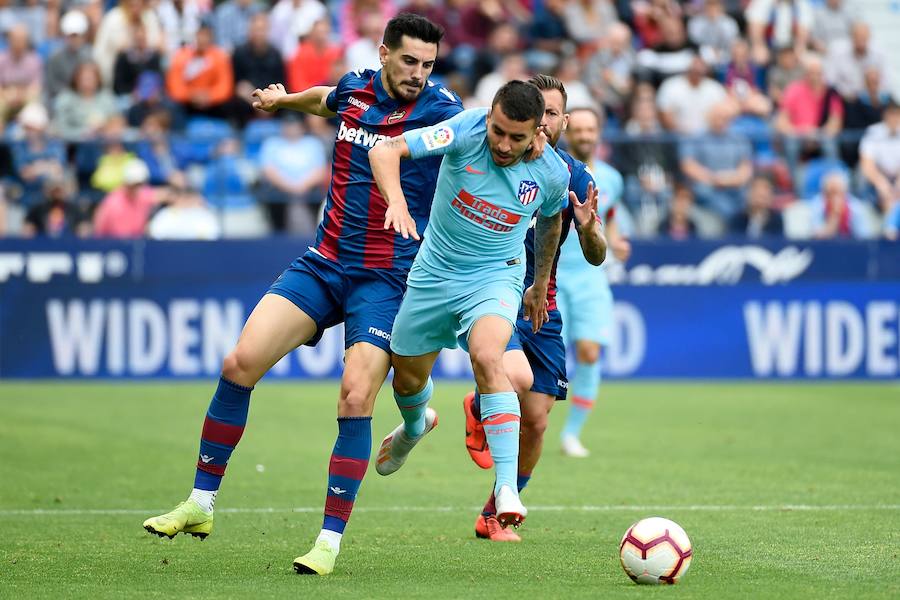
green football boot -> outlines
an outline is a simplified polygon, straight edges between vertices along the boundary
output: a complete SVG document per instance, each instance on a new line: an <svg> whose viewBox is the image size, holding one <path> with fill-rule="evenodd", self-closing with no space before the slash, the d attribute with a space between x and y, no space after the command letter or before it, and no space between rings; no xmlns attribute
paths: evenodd
<svg viewBox="0 0 900 600"><path fill-rule="evenodd" d="M178 504L175 509L168 513L145 520L143 526L148 532L161 536L172 538L180 532L204 539L211 533L213 522L213 512L206 513L194 500L189 499Z"/></svg>

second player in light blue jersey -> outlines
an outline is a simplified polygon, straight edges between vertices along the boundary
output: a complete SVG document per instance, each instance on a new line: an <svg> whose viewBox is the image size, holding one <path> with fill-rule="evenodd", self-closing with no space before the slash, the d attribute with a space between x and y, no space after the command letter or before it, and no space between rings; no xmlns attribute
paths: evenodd
<svg viewBox="0 0 900 600"><path fill-rule="evenodd" d="M405 421L383 440L376 467L381 475L391 474L401 467L413 446L436 424L436 414L427 407L433 387L429 374L441 349L462 346L468 350L481 396L483 424L496 471L495 490L498 522L503 526L520 524L528 512L519 500L516 483L520 411L517 397L503 367L503 354L515 326L519 305L523 300L524 242L532 217L537 216L535 240L535 281L524 294L525 312L537 330L547 319L546 297L551 267L561 231L561 213L568 200L569 170L560 157L549 146L535 161L522 160L534 139L544 114L544 99L536 86L513 80L499 90L490 109L471 109L433 127L410 131L377 147L369 154L375 178L388 204L385 226L413 236L418 236L404 200L399 177L400 159L443 155L432 211L421 248L408 277L406 293L392 331L395 400Z"/></svg>
<svg viewBox="0 0 900 600"><path fill-rule="evenodd" d="M609 344L613 318L613 298L604 267L595 267L584 260L580 245L571 242L572 235L562 246L558 267L558 287L557 304L563 318L563 334L567 344L575 345L576 365L574 376L570 378L571 403L561 439L563 452L569 456L582 457L589 454L580 441L581 430L595 403L599 389L601 376L599 361L601 347ZM591 167L599 195L597 212L605 224L605 233L610 249L617 260L626 261L630 253L630 244L621 234L615 217L621 206L623 183L621 175L612 167L596 158L602 123L598 114L592 110L578 109L571 112L566 134L572 155Z"/></svg>

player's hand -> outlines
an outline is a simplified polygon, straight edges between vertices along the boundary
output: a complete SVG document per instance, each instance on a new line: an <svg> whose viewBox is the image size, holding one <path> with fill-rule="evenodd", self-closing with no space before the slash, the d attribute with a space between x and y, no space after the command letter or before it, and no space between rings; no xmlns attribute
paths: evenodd
<svg viewBox="0 0 900 600"><path fill-rule="evenodd" d="M386 210L384 228L385 230L393 228L395 232L400 233L405 240L411 236L414 240L419 241L420 237L417 232L416 223L409 213L405 202L390 204Z"/></svg>
<svg viewBox="0 0 900 600"><path fill-rule="evenodd" d="M526 321L531 321L533 333L537 333L544 324L549 321L549 314L548 310L549 304L547 300L547 290L546 286L541 286L531 285L525 292L523 298L524 317Z"/></svg>
<svg viewBox="0 0 900 600"><path fill-rule="evenodd" d="M575 218L579 229L591 226L597 219L597 210L599 198L599 192L594 186L593 182L589 182L587 189L585 202L580 202L575 192L569 191L569 200L572 205Z"/></svg>
<svg viewBox="0 0 900 600"><path fill-rule="evenodd" d="M543 128L544 127L539 127L528 152L525 157L526 162L535 160L542 155L548 142L548 138Z"/></svg>
<svg viewBox="0 0 900 600"><path fill-rule="evenodd" d="M257 99L252 104L253 108L259 109L269 112L275 112L278 108L277 103L279 99L285 97L287 93L283 85L279 83L277 84L271 84L265 89L256 89L252 92L251 96Z"/></svg>
<svg viewBox="0 0 900 600"><path fill-rule="evenodd" d="M629 241L622 237L617 237L615 241L611 244L611 248L616 259L622 262L626 262L630 256L631 252L631 245Z"/></svg>

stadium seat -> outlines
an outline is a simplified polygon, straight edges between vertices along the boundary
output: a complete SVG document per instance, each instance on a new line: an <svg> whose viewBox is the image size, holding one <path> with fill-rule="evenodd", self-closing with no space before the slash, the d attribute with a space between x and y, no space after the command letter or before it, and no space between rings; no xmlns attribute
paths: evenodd
<svg viewBox="0 0 900 600"><path fill-rule="evenodd" d="M245 154L246 158L254 162L257 160L261 146L265 139L280 134L281 122L275 119L257 119L249 122L244 130L243 139Z"/></svg>
<svg viewBox="0 0 900 600"><path fill-rule="evenodd" d="M801 190L801 197L806 200L814 198L819 192L822 179L827 173L836 170L840 171L850 178L850 173L846 164L839 160L834 160L823 158L809 160L804 169L803 184Z"/></svg>
<svg viewBox="0 0 900 600"><path fill-rule="evenodd" d="M792 239L807 239L811 237L813 232L812 225L812 210L809 204L805 202L793 202L784 208L782 215L783 220L785 237Z"/></svg>
<svg viewBox="0 0 900 600"><path fill-rule="evenodd" d="M187 122L184 135L172 139L172 152L177 162L181 164L206 164L212 159L216 147L223 139L235 135L229 123L223 120L206 117L190 117Z"/></svg>

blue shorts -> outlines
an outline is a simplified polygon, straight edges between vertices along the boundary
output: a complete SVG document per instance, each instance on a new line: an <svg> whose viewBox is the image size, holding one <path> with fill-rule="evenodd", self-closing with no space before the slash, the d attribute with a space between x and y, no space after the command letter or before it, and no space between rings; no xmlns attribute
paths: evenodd
<svg viewBox="0 0 900 600"><path fill-rule="evenodd" d="M611 340L613 321L613 296L605 273L598 269L591 267L585 270L557 272L557 305L564 323L563 336L566 344L579 340L592 341L606 347Z"/></svg>
<svg viewBox="0 0 900 600"><path fill-rule="evenodd" d="M344 265L326 258L311 250L302 256L295 259L270 287L267 293L277 294L289 300L313 319L317 326L316 334L305 345L315 346L327 328L345 322L345 349L360 341L368 342L390 353L391 330L405 290L406 271L397 269L375 269Z"/></svg>
<svg viewBox="0 0 900 600"><path fill-rule="evenodd" d="M562 334L562 319L558 310L549 311L550 320L536 333L532 333L531 321L525 321L522 314L520 313L516 328L506 350L522 350L525 354L535 379L530 391L554 396L559 400L564 400L567 394L568 382L566 370L566 349Z"/></svg>
<svg viewBox="0 0 900 600"><path fill-rule="evenodd" d="M505 270L487 274L481 273L477 278L467 277L450 278L429 273L414 262L407 281L407 291L395 320L390 347L393 353L403 356L419 356L446 348L450 349L459 346L468 351L467 341L470 330L477 320L484 316L495 315L505 318L514 330L522 295L523 268L521 264L510 266Z"/></svg>

